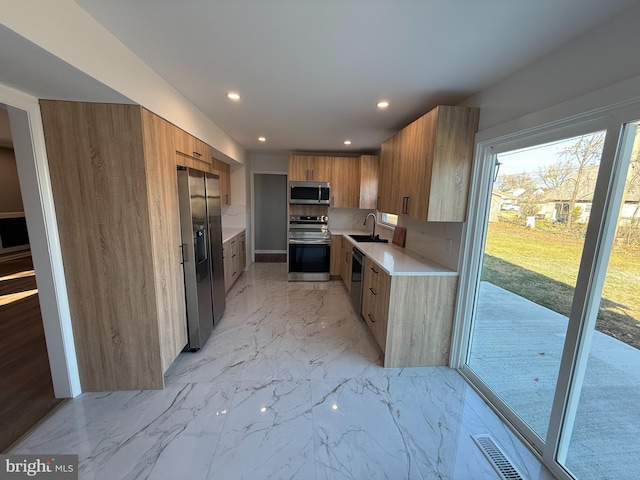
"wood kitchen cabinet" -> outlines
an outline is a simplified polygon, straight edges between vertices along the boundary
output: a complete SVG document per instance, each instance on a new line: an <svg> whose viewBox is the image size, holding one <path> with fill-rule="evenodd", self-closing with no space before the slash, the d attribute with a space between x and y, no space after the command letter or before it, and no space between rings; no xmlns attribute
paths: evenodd
<svg viewBox="0 0 640 480"><path fill-rule="evenodd" d="M363 270L362 315L384 353L386 352L387 330L389 308L391 277L377 265L365 256Z"/></svg>
<svg viewBox="0 0 640 480"><path fill-rule="evenodd" d="M360 184L360 159L355 157L332 157L331 186L331 201L330 206L337 208L359 208Z"/></svg>
<svg viewBox="0 0 640 480"><path fill-rule="evenodd" d="M333 158L324 156L292 155L289 158L289 181L307 181L332 182L332 174Z"/></svg>
<svg viewBox="0 0 640 480"><path fill-rule="evenodd" d="M330 261L330 276L341 276L342 272L342 264L344 256L342 246L343 239L342 235L332 235L331 238Z"/></svg>
<svg viewBox="0 0 640 480"><path fill-rule="evenodd" d="M212 162L214 173L219 176L220 185L221 205L223 206L227 206L231 204L231 197L230 174L230 165L216 159L212 159Z"/></svg>
<svg viewBox="0 0 640 480"><path fill-rule="evenodd" d="M56 210L82 391L163 389L163 374L187 343L186 316L180 249L181 245L176 170L176 127L139 106L74 102L40 101L51 181Z"/></svg>
<svg viewBox="0 0 640 480"><path fill-rule="evenodd" d="M364 155L359 158L359 195L357 208L364 209L378 209L378 204L379 167L379 157L372 155Z"/></svg>
<svg viewBox="0 0 640 480"><path fill-rule="evenodd" d="M186 132L174 126L175 145L175 149L178 154L193 158L204 163L211 163L212 155L212 150L209 145Z"/></svg>
<svg viewBox="0 0 640 480"><path fill-rule="evenodd" d="M375 263L366 257L363 272L363 317L384 353L384 367L437 366L448 365L457 283L457 276L391 276Z"/></svg>
<svg viewBox="0 0 640 480"><path fill-rule="evenodd" d="M380 198L379 209L384 212L433 222L462 222L466 220L466 209L474 144L474 139L479 117L479 110L475 108L461 107L439 106L409 125L381 145L379 194Z"/></svg>
<svg viewBox="0 0 640 480"><path fill-rule="evenodd" d="M232 237L223 243L223 263L225 283L225 291L228 291L238 278L246 266L246 232L243 231Z"/></svg>

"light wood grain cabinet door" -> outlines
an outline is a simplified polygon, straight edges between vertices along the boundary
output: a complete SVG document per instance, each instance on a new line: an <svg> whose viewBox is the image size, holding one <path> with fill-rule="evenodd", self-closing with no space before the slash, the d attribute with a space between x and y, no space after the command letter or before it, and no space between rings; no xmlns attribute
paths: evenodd
<svg viewBox="0 0 640 480"><path fill-rule="evenodd" d="M378 156L368 155L364 155L359 158L360 180L360 191L358 201L358 208L363 209L378 209L378 196L379 174L379 166L380 160Z"/></svg>
<svg viewBox="0 0 640 480"><path fill-rule="evenodd" d="M289 181L311 181L311 173L313 168L311 158L310 156L292 155L289 159L289 168L288 177Z"/></svg>
<svg viewBox="0 0 640 480"><path fill-rule="evenodd" d="M360 163L358 158L352 157L332 157L332 164L331 199L331 206L335 208L358 208L360 188Z"/></svg>
<svg viewBox="0 0 640 480"><path fill-rule="evenodd" d="M342 251L342 235L331 235L330 260L330 276L340 276L342 269L342 262L343 258Z"/></svg>
<svg viewBox="0 0 640 480"><path fill-rule="evenodd" d="M402 158L400 149L404 133L401 131L381 144L381 149L379 183L379 195L378 211L400 215L403 207L402 197L403 183L405 180L402 175Z"/></svg>
<svg viewBox="0 0 640 480"><path fill-rule="evenodd" d="M332 157L320 156L298 155L293 155L289 157L289 181L305 181L328 182L332 182Z"/></svg>
<svg viewBox="0 0 640 480"><path fill-rule="evenodd" d="M386 346L388 315L388 309L390 282L390 276L377 265L366 257L363 272L363 316L382 350L386 352Z"/></svg>
<svg viewBox="0 0 640 480"><path fill-rule="evenodd" d="M316 182L333 182L333 158L324 156L314 156L311 160L311 176L310 180Z"/></svg>
<svg viewBox="0 0 640 480"><path fill-rule="evenodd" d="M230 165L223 162L219 162L220 191L221 193L221 203L223 206L227 206L231 205L231 186L230 169Z"/></svg>

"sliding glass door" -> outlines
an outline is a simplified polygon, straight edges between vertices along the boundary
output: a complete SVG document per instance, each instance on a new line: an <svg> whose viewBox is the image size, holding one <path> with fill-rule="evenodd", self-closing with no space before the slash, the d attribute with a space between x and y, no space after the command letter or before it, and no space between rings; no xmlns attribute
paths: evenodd
<svg viewBox="0 0 640 480"><path fill-rule="evenodd" d="M486 228L486 237L468 365L481 379L535 434L540 440L546 437L567 326L582 254L585 234L599 169L605 132L597 131L582 135L497 154L499 169L492 187L490 210Z"/></svg>
<svg viewBox="0 0 640 480"><path fill-rule="evenodd" d="M635 479L640 468L640 416L636 407L640 397L640 175L640 137L636 121L624 122L611 116L580 126L567 127L565 135L552 130L484 146L476 169L475 217L470 221L468 247L462 290L468 300L460 306L461 371L535 448L557 475L585 479Z"/></svg>
<svg viewBox="0 0 640 480"><path fill-rule="evenodd" d="M582 331L578 339L578 350L556 459L579 480L614 479L637 479L640 471L640 295L640 133L636 121L624 126L619 157L621 174L610 197L612 216L605 219L605 227L601 234L601 248L593 262L600 265L594 270L594 295L586 310Z"/></svg>

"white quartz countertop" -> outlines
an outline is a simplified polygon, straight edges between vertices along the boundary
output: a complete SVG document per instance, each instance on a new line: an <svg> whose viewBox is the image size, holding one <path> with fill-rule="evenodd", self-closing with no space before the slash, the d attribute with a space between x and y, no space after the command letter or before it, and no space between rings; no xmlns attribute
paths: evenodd
<svg viewBox="0 0 640 480"><path fill-rule="evenodd" d="M458 276L458 273L433 261L390 243L375 243L357 242L348 236L352 234L367 234L368 232L357 230L353 230L331 229L331 235L341 235L355 246L391 276Z"/></svg>
<svg viewBox="0 0 640 480"><path fill-rule="evenodd" d="M223 243L227 241L246 230L247 229L243 228L230 227L228 228L222 228L222 239Z"/></svg>

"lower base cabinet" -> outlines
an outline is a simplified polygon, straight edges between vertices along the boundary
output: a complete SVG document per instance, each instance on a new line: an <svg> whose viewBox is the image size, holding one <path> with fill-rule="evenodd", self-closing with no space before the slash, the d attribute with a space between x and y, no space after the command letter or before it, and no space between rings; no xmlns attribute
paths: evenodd
<svg viewBox="0 0 640 480"><path fill-rule="evenodd" d="M341 262L341 277L348 291L351 292L352 264L352 260L353 248L351 243L347 240L342 237Z"/></svg>
<svg viewBox="0 0 640 480"><path fill-rule="evenodd" d="M365 258L363 277L363 296L362 313L366 322L384 353L384 367L404 367L448 365L457 285L457 276L390 276L369 259Z"/></svg>
<svg viewBox="0 0 640 480"><path fill-rule="evenodd" d="M246 234L244 231L222 243L223 244L223 258L225 287L225 291L228 291L238 278L246 266Z"/></svg>

